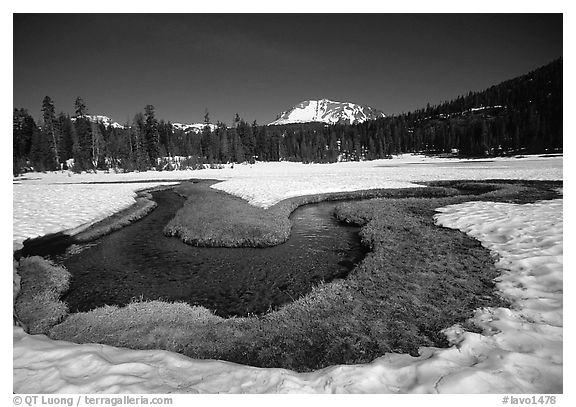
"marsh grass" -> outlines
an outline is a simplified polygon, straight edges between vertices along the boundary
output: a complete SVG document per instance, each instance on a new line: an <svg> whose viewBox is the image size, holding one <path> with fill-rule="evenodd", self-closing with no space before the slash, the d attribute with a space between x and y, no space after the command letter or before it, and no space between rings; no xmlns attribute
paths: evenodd
<svg viewBox="0 0 576 407"><path fill-rule="evenodd" d="M271 246L282 242L288 239L290 231L290 222L287 216L277 216L276 211L268 211L249 205L245 200L208 187L215 181L183 183L173 190L186 198L186 202L164 229L166 236L178 236L186 243L198 246L253 247Z"/></svg>
<svg viewBox="0 0 576 407"><path fill-rule="evenodd" d="M70 275L66 269L38 256L21 258L17 269L20 279L20 289L14 307L16 316L28 330L32 334L38 334L47 333L50 328L55 325L68 315L68 306L59 300L60 296L69 288Z"/></svg>
<svg viewBox="0 0 576 407"><path fill-rule="evenodd" d="M173 190L186 198L186 202L164 229L166 236L178 236L186 243L197 246L218 247L267 247L277 245L289 239L291 227L290 214L300 206L328 200L335 201L353 199L359 200L380 197L390 198L408 196L447 196L455 194L457 190L443 186L434 186L418 188L394 189L377 189L373 190L318 194L286 199L266 209L253 206L242 199L209 187L217 181L209 180L183 183Z"/></svg>
<svg viewBox="0 0 576 407"><path fill-rule="evenodd" d="M469 322L476 308L506 306L507 302L495 292L494 279L499 276L490 253L475 240L458 231L435 226L433 218L435 208L472 200L486 200L523 203L556 197L557 183L502 182L462 183L455 181L435 183L430 188L405 191L372 191L368 193L320 195L284 201L276 206L257 240L242 239L240 231L250 234L253 222L262 223L262 210L255 210L247 225L235 228L245 208L228 196L203 186L180 191L188 196L200 193L199 206L192 204L183 212L179 221L192 226L193 236L214 236L198 243L261 244L268 231L281 231L286 225L280 216L286 217L298 205L327 199L366 198L379 194L387 197L367 201L347 202L339 205L335 214L341 221L362 225L361 238L371 251L346 279L316 286L311 292L280 308L260 316L224 319L204 308L160 301L134 302L124 307L107 306L90 312L73 314L50 330L50 337L82 343L95 342L137 349L165 349L197 358L221 359L260 367L280 367L301 371L309 371L337 364L367 363L387 352L401 352L416 355L420 346L448 346L442 330L455 324L461 324L471 330L480 330ZM206 229L194 230L202 221L218 223L217 230L229 232L209 235L216 232ZM222 221L222 211L231 209L231 204L240 210ZM227 202L214 203L214 196Z"/></svg>

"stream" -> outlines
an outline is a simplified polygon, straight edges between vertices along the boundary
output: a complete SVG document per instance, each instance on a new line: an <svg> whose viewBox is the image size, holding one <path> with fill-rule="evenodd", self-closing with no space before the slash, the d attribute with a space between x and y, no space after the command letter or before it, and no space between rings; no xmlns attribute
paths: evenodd
<svg viewBox="0 0 576 407"><path fill-rule="evenodd" d="M178 237L165 237L162 229L184 203L184 198L169 189L151 193L158 205L156 209L139 221L87 244L72 245L62 254L54 254L53 259L65 266L72 275L69 291L62 298L68 305L71 312L84 312L107 304L122 306L139 299L150 300L178 301L206 307L221 317L242 316L264 313L294 300L311 291L314 286L338 278L344 278L367 253L358 236L359 228L338 222L332 213L338 202L325 202L300 206L290 215L293 225L290 239L284 243L270 248L214 248L196 247L183 243Z"/></svg>

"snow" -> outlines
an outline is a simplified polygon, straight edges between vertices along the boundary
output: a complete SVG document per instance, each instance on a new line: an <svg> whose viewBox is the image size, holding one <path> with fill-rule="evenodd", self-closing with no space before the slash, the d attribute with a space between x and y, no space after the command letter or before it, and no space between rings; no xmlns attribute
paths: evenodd
<svg viewBox="0 0 576 407"><path fill-rule="evenodd" d="M479 336L480 346L481 364L500 374L508 373L518 379L518 390L525 392L561 392L563 356L563 198L550 201L541 201L534 204L518 205L487 202L478 202L453 205L437 210L442 213L436 216L437 224L460 230L482 242L484 246L499 256L495 266L503 272L497 283L498 290L513 303L510 309L492 309L478 310L474 318L486 333L496 333L491 336ZM456 341L464 343L475 334L458 332ZM481 376L485 376L485 372L475 372L472 378Z"/></svg>
<svg viewBox="0 0 576 407"><path fill-rule="evenodd" d="M474 319L484 329L481 334L464 331L460 326L449 327L446 332L452 343L451 348L421 348L419 357L401 354L387 354L366 365L336 366L305 374L279 369L263 369L212 360L194 360L174 353L153 350L137 351L96 344L81 345L49 339L42 335L28 335L18 327L13 327L13 390L18 393L217 393L537 393L562 392L563 303L562 299L563 241L562 213L563 199L524 205L477 202L454 205L439 209L436 221L443 226L459 229L478 239L499 257L497 266L502 272L496 288L513 303L510 308L489 308L477 310ZM67 176L61 173L29 175L14 186L14 242L30 235L58 229L57 220L63 216L61 229L71 228L91 217L98 218L133 199L134 191L149 185L137 184L75 185L69 184L96 180L123 181L142 179L152 183L191 178L222 179L215 187L239 195L253 203L264 207L293 194L367 188L414 186L413 182L426 180L502 178L517 179L562 179L562 157L530 157L515 159L499 159L488 162L431 159L415 156L403 156L393 160L322 165L307 165L291 163L259 163L253 166L237 165L232 168L172 173L88 174ZM93 194L91 200L72 200L70 196ZM41 215L31 213L40 206L48 207ZM106 195L107 188L117 188L114 193ZM43 199L32 199L40 193Z"/></svg>
<svg viewBox="0 0 576 407"><path fill-rule="evenodd" d="M172 123L173 127L178 130L182 130L186 132L191 131L197 134L202 132L205 126L208 125L210 129L210 131L215 131L217 127L217 125L209 123L208 124L204 123L195 123L191 124L179 123Z"/></svg>
<svg viewBox="0 0 576 407"><path fill-rule="evenodd" d="M25 239L68 230L94 223L132 205L135 201L136 191L162 185L173 185L175 182L155 183L109 184L63 184L43 183L33 180L28 183L24 181L13 185L13 248L17 250Z"/></svg>
<svg viewBox="0 0 576 407"><path fill-rule="evenodd" d="M294 123L300 123L320 121L320 116L318 110L319 106L319 102L314 100L310 101L305 101L300 103L288 111L282 113L280 119L279 119L269 124L272 125L276 125Z"/></svg>
<svg viewBox="0 0 576 407"><path fill-rule="evenodd" d="M107 126L110 126L114 128L123 129L126 127L116 122L112 119L110 117L103 115L85 115L82 117L84 117L90 121L96 123L102 123ZM76 120L76 118L72 118L72 122Z"/></svg>
<svg viewBox="0 0 576 407"><path fill-rule="evenodd" d="M524 179L557 180L562 179L562 157L548 157L528 156L521 158L500 158L478 161L463 160L451 158L441 159L409 154L390 159L330 164L306 164L290 162L280 162L228 165L223 169L211 169L183 171L171 171L117 174L113 175L88 173L76 174L65 172L43 174L37 173L25 176L37 179L22 181L23 189L28 185L37 184L62 184L88 182L125 182L137 180L176 180L196 178L203 179L217 179L223 181L212 187L242 197L254 205L266 208L286 198L319 192L323 193L380 188L418 187L417 182L436 180L468 179L472 180L487 179ZM15 188L15 194L20 191Z"/></svg>
<svg viewBox="0 0 576 407"><path fill-rule="evenodd" d="M474 108L468 110L472 112L479 111L487 109L492 109L501 108L504 106L500 105L495 105L493 106L482 106Z"/></svg>
<svg viewBox="0 0 576 407"><path fill-rule="evenodd" d="M370 112L371 108L366 107L347 102L338 102L325 99L315 100L304 101L298 104L289 110L281 113L280 118L268 124L271 125L280 125L294 123L321 122L334 124L342 120L352 123L357 122L363 122L369 118L365 111L366 109ZM378 117L385 117L384 113L378 113Z"/></svg>
<svg viewBox="0 0 576 407"><path fill-rule="evenodd" d="M400 188L419 187L416 182L439 180L467 179L471 180L488 179L562 179L562 158L551 158L499 159L489 162L471 162L466 160L446 159L437 159L407 155L397 159L356 162L343 162L336 165L288 163L268 163L266 169L255 171L245 167L241 168L242 175L228 178L230 173L223 172L223 177L229 179L212 187L242 197L254 205L266 208L284 199L300 195L379 188Z"/></svg>

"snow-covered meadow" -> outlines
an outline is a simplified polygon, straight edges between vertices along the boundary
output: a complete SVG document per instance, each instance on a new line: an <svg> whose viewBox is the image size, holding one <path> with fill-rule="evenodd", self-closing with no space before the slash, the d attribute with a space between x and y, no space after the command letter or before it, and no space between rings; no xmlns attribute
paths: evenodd
<svg viewBox="0 0 576 407"><path fill-rule="evenodd" d="M551 157L499 158L485 161L477 160L439 159L413 155L402 155L390 160L383 160L329 164L308 164L285 162L227 166L223 169L209 169L192 171L172 171L118 174L92 173L75 174L71 172L39 173L28 174L14 181L13 190L13 241L17 245L27 238L75 228L88 222L99 220L134 203L135 191L161 184L166 185L173 181L195 178L223 180L212 187L242 197L256 206L267 207L287 198L315 193L349 191L376 188L399 188L416 186L413 182L436 180L467 179L519 179L562 180L562 157ZM150 183L118 183L146 180ZM108 182L109 184L84 184L89 182Z"/></svg>
<svg viewBox="0 0 576 407"><path fill-rule="evenodd" d="M136 351L95 344L80 345L52 340L40 335L30 336L15 326L13 337L13 390L18 393L110 393L121 392L144 393L202 393L206 392L291 393L343 392L350 393L537 393L562 392L563 344L562 297L563 199L525 205L499 204L480 202L460 204L440 209L436 221L443 226L460 229L474 237L500 257L496 266L503 271L496 287L514 304L509 308L478 309L474 318L485 331L481 334L467 332L456 325L445 330L454 345L448 349L422 348L420 357L400 354L387 354L366 365L336 366L305 374L279 369L263 369L210 360L193 360L181 355L163 351ZM253 204L266 207L288 197L313 193L378 188L408 187L419 181L457 179L521 179L562 180L562 157L533 157L470 161L403 156L391 160L315 165L291 163L260 163L216 170L119 174L31 174L13 186L13 241L15 248L27 237L74 228L103 217L133 202L134 191L178 179L209 178L223 180L214 187L242 197ZM80 182L117 181L145 180L151 183L72 185Z"/></svg>
<svg viewBox="0 0 576 407"><path fill-rule="evenodd" d="M81 225L85 225L96 222L109 216L116 212L133 204L135 195L135 184L83 184L79 185L67 184L54 184L50 185L38 183L39 184L14 184L13 216L14 222L13 237L15 249L24 239L72 229ZM157 182L137 184L138 189L144 189L157 186ZM163 183L169 185L174 183Z"/></svg>

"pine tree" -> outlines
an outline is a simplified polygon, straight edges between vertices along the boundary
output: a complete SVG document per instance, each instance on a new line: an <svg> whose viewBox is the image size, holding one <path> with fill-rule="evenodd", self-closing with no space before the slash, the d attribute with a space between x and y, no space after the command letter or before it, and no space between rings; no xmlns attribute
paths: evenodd
<svg viewBox="0 0 576 407"><path fill-rule="evenodd" d="M65 167L67 159L73 158L73 142L72 132L73 124L69 116L63 113L60 113L57 118L58 126L60 130L61 138L60 151L60 155ZM67 169L67 167L64 168Z"/></svg>
<svg viewBox="0 0 576 407"><path fill-rule="evenodd" d="M86 116L88 112L85 102L79 97L77 97L74 104L75 118L72 135L72 153L74 160L74 165L73 170L78 173L87 170L91 170L95 168L93 157L94 136L92 132L93 128L92 124Z"/></svg>
<svg viewBox="0 0 576 407"><path fill-rule="evenodd" d="M214 163L214 157L213 152L211 148L211 133L209 113L206 107L204 117L204 125L201 132L201 138L200 142L201 146L201 153L204 158L210 163Z"/></svg>
<svg viewBox="0 0 576 407"><path fill-rule="evenodd" d="M85 116L88 113L86 105L81 97L77 97L75 101L74 107L75 109L75 114L76 118Z"/></svg>
<svg viewBox="0 0 576 407"><path fill-rule="evenodd" d="M145 171L149 169L151 165L149 152L147 146L147 139L146 135L147 129L147 125L145 117L142 113L137 113L134 118L132 127L131 128L131 135L133 150L132 149L131 160L135 169L139 171Z"/></svg>
<svg viewBox="0 0 576 407"><path fill-rule="evenodd" d="M230 155L229 138L228 131L224 123L218 121L216 130L219 140L219 161L222 163L226 163L230 161Z"/></svg>
<svg viewBox="0 0 576 407"><path fill-rule="evenodd" d="M17 175L23 172L28 166L32 144L32 141L39 132L34 120L25 109L14 109L13 120L13 175Z"/></svg>
<svg viewBox="0 0 576 407"><path fill-rule="evenodd" d="M55 108L52 99L47 95L42 102L43 122L42 132L44 136L50 140L53 159L51 160L46 157L45 163L48 169L58 169L60 165L59 148L58 150L59 138L58 132L57 134Z"/></svg>
<svg viewBox="0 0 576 407"><path fill-rule="evenodd" d="M155 117L154 105L147 105L145 108L144 119L145 117L144 132L144 144L148 157L149 163L155 165L159 156L159 140L158 123Z"/></svg>
<svg viewBox="0 0 576 407"><path fill-rule="evenodd" d="M212 131L211 129L209 139L209 155L212 160L212 162L217 161L219 161L220 151L220 138L217 132L218 131Z"/></svg>
<svg viewBox="0 0 576 407"><path fill-rule="evenodd" d="M97 169L105 169L105 156L104 158L105 146L103 132L104 125L102 123L98 123L90 122L91 130L91 160L92 168Z"/></svg>
<svg viewBox="0 0 576 407"><path fill-rule="evenodd" d="M165 120L160 120L158 125L159 139L159 143L161 152L160 157L171 155L173 154L174 147L173 144L173 132L172 125L163 121Z"/></svg>

